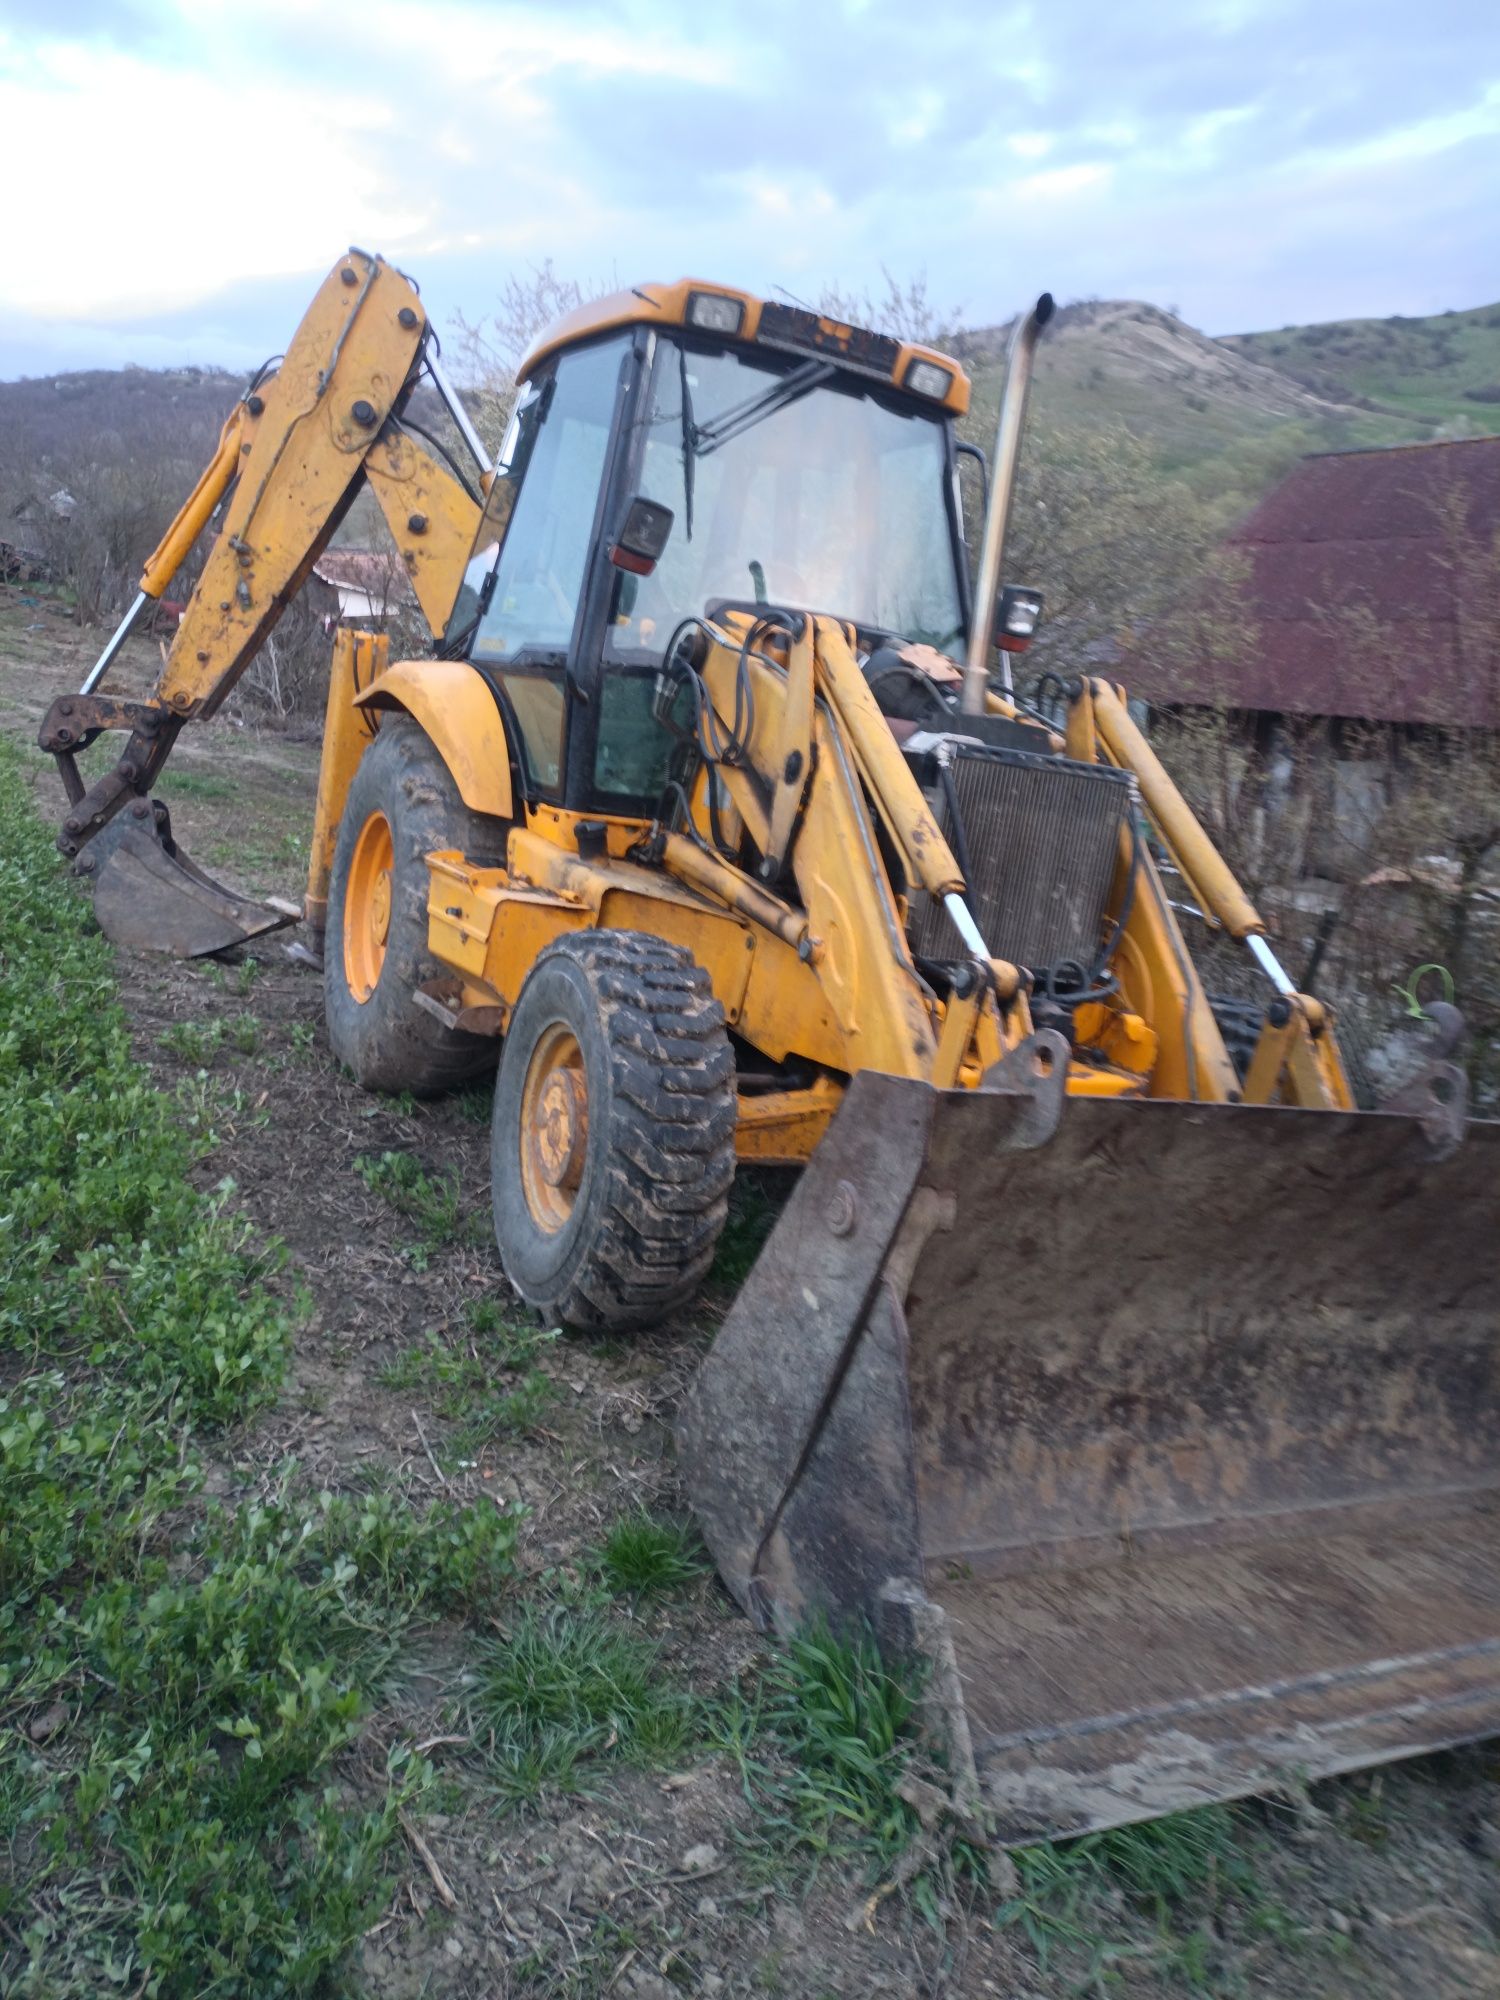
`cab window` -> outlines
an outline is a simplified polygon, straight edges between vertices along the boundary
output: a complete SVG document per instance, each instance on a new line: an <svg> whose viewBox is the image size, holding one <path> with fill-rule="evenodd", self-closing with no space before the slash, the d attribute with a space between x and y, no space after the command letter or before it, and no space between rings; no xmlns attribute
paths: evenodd
<svg viewBox="0 0 1500 2000"><path fill-rule="evenodd" d="M530 384L516 412L464 589L478 613L469 657L493 671L506 693L520 731L529 776L544 789L560 784L565 706L563 679L585 581L628 335L563 355L544 379Z"/></svg>

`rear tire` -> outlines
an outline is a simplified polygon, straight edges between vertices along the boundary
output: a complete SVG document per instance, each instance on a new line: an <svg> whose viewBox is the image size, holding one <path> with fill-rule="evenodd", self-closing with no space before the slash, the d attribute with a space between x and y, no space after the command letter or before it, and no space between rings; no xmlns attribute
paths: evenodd
<svg viewBox="0 0 1500 2000"><path fill-rule="evenodd" d="M641 933L594 930L562 939L540 954L522 990L506 1033L494 1099L491 1166L496 1241L507 1276L520 1296L553 1321L591 1330L621 1330L654 1322L690 1296L711 1265L735 1171L735 1067L721 1008L704 973L685 950Z"/></svg>
<svg viewBox="0 0 1500 2000"><path fill-rule="evenodd" d="M433 1096L493 1067L498 1049L494 1038L453 1031L415 1005L413 991L443 972L428 950L428 852L455 848L474 860L502 861L506 824L466 807L438 751L417 723L402 715L389 715L356 769L340 824L331 874L324 950L325 1013L332 1050L366 1090Z"/></svg>

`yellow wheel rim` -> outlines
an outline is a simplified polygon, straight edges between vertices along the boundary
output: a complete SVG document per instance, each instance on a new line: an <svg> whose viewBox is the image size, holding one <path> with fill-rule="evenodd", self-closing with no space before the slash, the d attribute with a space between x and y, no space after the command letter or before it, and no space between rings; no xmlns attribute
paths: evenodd
<svg viewBox="0 0 1500 2000"><path fill-rule="evenodd" d="M355 1000L363 1005L375 994L385 959L390 925L394 852L391 828L384 814L376 810L367 818L356 839L344 901L343 949L346 983Z"/></svg>
<svg viewBox="0 0 1500 2000"><path fill-rule="evenodd" d="M554 1023L543 1032L532 1052L522 1092L520 1131L521 1181L528 1209L537 1226L549 1233L560 1231L571 1217L586 1158L588 1133L588 1092L581 1050L574 1034L561 1023Z"/></svg>

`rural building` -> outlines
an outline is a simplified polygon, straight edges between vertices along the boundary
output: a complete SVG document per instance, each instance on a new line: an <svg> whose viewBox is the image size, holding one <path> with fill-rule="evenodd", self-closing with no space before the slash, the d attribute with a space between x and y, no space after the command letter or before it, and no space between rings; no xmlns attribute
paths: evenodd
<svg viewBox="0 0 1500 2000"><path fill-rule="evenodd" d="M337 595L337 622L347 624L370 623L383 625L394 616L416 609L417 602L408 573L398 555L393 552L336 549L327 551L314 565L313 576L331 588Z"/></svg>
<svg viewBox="0 0 1500 2000"><path fill-rule="evenodd" d="M1500 737L1500 436L1308 456L1225 539L1214 579L1134 652L1125 672L1128 684L1159 710L1227 710L1242 742L1254 746L1254 797L1237 802L1277 817L1298 789L1310 809L1301 872L1347 880L1365 873L1376 828L1400 791L1409 749L1442 755L1454 731Z"/></svg>
<svg viewBox="0 0 1500 2000"><path fill-rule="evenodd" d="M1224 575L1195 630L1189 618L1176 642L1145 648L1131 664L1131 688L1160 705L1221 705L1253 717L1291 717L1488 730L1500 729L1500 435L1482 438L1315 455L1302 460L1226 540Z"/></svg>

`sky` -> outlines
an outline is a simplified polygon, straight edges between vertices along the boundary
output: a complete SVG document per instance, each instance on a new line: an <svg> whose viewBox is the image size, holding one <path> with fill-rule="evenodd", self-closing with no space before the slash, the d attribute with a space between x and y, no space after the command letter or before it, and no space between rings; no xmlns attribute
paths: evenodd
<svg viewBox="0 0 1500 2000"><path fill-rule="evenodd" d="M348 243L384 253L419 280L437 326L484 315L504 279L546 260L590 289L689 274L806 300L830 283L857 292L924 275L933 304L982 326L1037 295L1150 299L1214 334L1356 315L1436 312L1500 299L1500 4L1486 0L1055 0L1036 6L993 0L553 0L543 7L474 0L0 0L0 139L6 223L0 267L0 379L79 367L190 362L249 368L284 344L322 275Z"/></svg>

